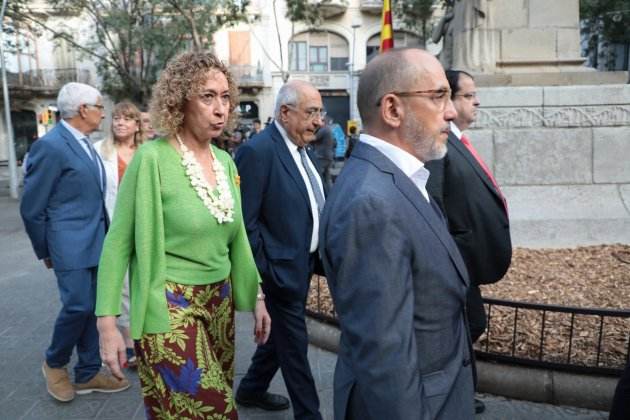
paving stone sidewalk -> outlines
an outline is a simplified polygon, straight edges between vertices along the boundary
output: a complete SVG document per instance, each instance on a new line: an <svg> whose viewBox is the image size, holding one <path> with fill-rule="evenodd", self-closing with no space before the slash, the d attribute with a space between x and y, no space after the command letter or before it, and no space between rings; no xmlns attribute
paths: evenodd
<svg viewBox="0 0 630 420"><path fill-rule="evenodd" d="M115 394L93 394L77 397L73 402L66 404L55 402L47 393L41 371L44 351L49 343L52 327L59 308L59 299L54 274L36 260L19 218L17 202L0 195L0 291L0 306L2 312L0 326L0 420L34 419L38 420L93 419L143 419L144 415L137 376L133 371L128 373L133 386L129 390ZM486 413L475 418L479 420L561 420L565 419L588 420L603 420L607 418L607 413L566 407L511 400L496 396L482 395L487 407ZM320 398L322 416L327 420L332 420L332 381L336 355L312 346L309 349L309 357ZM249 366L249 360L254 350L251 314L238 314L236 336L236 384ZM276 420L293 418L291 410L275 413L252 409L239 409L240 419L265 419ZM271 392L287 394L280 374L272 381Z"/></svg>

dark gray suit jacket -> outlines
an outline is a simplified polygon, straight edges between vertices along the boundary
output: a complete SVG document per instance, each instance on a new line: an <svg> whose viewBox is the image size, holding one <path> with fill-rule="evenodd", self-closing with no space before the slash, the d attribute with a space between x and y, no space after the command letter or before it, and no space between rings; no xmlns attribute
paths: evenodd
<svg viewBox="0 0 630 420"><path fill-rule="evenodd" d="M438 209L427 202L415 185L384 155L369 145L359 141L332 190L323 213L320 234L320 250L342 332L335 376L334 410L336 419L436 419L453 420L473 418L473 385L471 363L471 346L465 319L464 305L468 279L463 261Z"/></svg>

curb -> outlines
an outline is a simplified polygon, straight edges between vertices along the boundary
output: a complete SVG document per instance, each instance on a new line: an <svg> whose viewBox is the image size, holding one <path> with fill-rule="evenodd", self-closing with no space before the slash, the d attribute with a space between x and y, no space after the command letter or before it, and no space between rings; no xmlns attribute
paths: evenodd
<svg viewBox="0 0 630 420"><path fill-rule="evenodd" d="M502 363L481 361L477 360L478 384L476 391L511 398L557 405L564 405L606 411L610 409L618 378L606 376L569 373L560 371L526 367ZM338 328L307 316L306 323L310 343L325 350L335 353L338 351L340 332Z"/></svg>

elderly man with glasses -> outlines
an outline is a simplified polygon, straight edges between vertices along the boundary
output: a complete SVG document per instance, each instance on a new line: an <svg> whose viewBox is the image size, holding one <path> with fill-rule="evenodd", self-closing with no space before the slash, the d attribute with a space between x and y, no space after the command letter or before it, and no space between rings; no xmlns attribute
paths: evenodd
<svg viewBox="0 0 630 420"><path fill-rule="evenodd" d="M280 89L276 101L274 122L238 149L235 160L240 174L243 212L248 236L259 271L263 280L262 287L265 294L265 302L272 320L271 335L267 343L257 348L248 371L242 380L236 394L236 402L244 406L254 406L267 410L280 410L290 407L285 397L267 392L268 386L279 368L282 372L293 406L293 414L296 419L321 419L317 394L307 357L308 342L305 321L305 305L312 272L319 263L317 252L320 214L324 205L324 189L314 157L310 153L309 144L313 141L325 115L320 94L311 84L301 81L290 81Z"/></svg>
<svg viewBox="0 0 630 420"><path fill-rule="evenodd" d="M57 280L62 306L54 327L52 338L42 368L49 394L58 401L69 402L78 394L87 394L93 392L117 392L129 388L129 382L125 379L120 380L100 372L99 338L96 325L95 308L96 279L97 267L108 222L104 198L105 174L103 165L87 136L98 128L103 118L102 96L97 89L81 83L70 83L63 86L58 95L57 104L62 120L49 132L33 145L28 160L20 209L26 230L37 256L48 269L54 269ZM76 346L78 361L74 368L74 386L70 381L66 367Z"/></svg>
<svg viewBox="0 0 630 420"><path fill-rule="evenodd" d="M428 161L445 156L449 123L456 115L450 96L450 89L442 66L431 54L416 48L383 53L368 63L359 80L358 105L364 130L328 198L320 230L320 252L341 329L340 345L334 383L334 411L336 419L457 420L473 419L473 376L471 364L472 349L465 317L464 304L468 281L465 264L448 230L441 211L427 193L426 184L429 173L424 166Z"/></svg>

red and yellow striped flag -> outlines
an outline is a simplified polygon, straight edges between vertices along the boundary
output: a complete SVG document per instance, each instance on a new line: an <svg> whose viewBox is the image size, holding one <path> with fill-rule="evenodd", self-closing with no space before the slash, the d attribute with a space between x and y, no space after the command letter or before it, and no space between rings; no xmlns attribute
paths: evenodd
<svg viewBox="0 0 630 420"><path fill-rule="evenodd" d="M383 0L382 16L380 40L380 53L384 52L394 47L392 21L391 4L391 0Z"/></svg>

